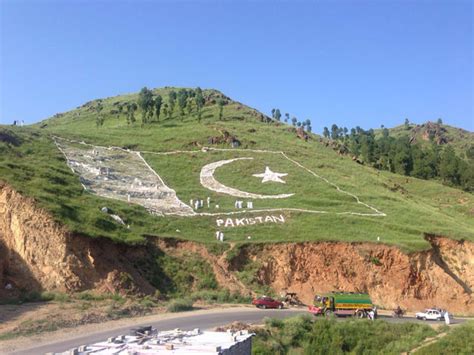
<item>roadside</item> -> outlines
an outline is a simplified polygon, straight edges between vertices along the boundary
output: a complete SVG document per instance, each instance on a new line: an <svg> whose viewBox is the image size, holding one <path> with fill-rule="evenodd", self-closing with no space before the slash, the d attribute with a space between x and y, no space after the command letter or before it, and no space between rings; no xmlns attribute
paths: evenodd
<svg viewBox="0 0 474 355"><path fill-rule="evenodd" d="M220 313L231 312L236 309L240 310L253 309L253 307L239 304L201 305L195 304L195 310L178 313L168 313L164 307L158 307L149 310L148 314L139 316L122 318L100 322L73 325L74 321L70 320L69 327L48 331L47 327L39 332L0 341L0 353L7 353L40 345L57 342L62 340L71 339L88 334L92 334L105 330L112 331L135 326L138 324L154 322L166 319L188 317L190 314L195 315L201 315L216 312ZM0 335L17 328L18 321L29 322L39 322L46 317L50 320L58 323L57 316L64 320L77 318L73 312L74 306L70 307L60 304L48 304L25 312L16 320L13 319L0 325ZM100 320L100 315L93 320L89 313L83 314L82 318L89 316L91 321ZM6 306L0 306L0 309L4 310ZM98 312L96 307L94 312Z"/></svg>
<svg viewBox="0 0 474 355"><path fill-rule="evenodd" d="M93 300L84 299L65 302L28 303L20 305L0 305L0 353L8 353L70 340L91 337L107 337L106 333L127 333L131 327L160 322L164 326L192 326L181 318L207 319L208 324L215 322L217 326L229 323L242 317L243 321L250 320L261 321L265 316L274 317L284 317L299 314L308 314L306 307L296 307L288 309L272 311L268 310L259 310L249 304L210 304L202 302L194 303L192 311L173 313L169 311L169 304L154 304L138 300L118 300L113 299ZM407 321L424 322L415 320L408 315L402 319L392 319L390 310L380 310L379 314L382 319L397 323ZM195 326L204 328L204 323L198 321ZM439 323L428 323L436 327ZM167 320L176 320L173 322L163 322ZM461 317L456 320L462 321ZM219 323L221 318L223 322Z"/></svg>

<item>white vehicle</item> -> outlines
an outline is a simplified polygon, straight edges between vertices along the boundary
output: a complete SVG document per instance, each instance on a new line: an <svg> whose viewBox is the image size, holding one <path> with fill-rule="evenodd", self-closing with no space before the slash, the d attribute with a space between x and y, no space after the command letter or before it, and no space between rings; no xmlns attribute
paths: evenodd
<svg viewBox="0 0 474 355"><path fill-rule="evenodd" d="M416 317L417 319L430 320L436 320L440 321L444 319L444 312L440 311L442 310L434 309L427 309L423 312L418 312L416 313Z"/></svg>

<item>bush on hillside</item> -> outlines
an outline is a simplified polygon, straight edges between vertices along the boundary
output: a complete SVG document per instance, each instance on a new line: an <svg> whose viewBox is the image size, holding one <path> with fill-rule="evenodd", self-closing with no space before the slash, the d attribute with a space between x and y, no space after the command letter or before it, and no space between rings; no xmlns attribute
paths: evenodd
<svg viewBox="0 0 474 355"><path fill-rule="evenodd" d="M191 300L187 299L178 299L180 300L175 300L170 302L167 307L167 311L170 312L177 312L188 311L193 309L193 303Z"/></svg>

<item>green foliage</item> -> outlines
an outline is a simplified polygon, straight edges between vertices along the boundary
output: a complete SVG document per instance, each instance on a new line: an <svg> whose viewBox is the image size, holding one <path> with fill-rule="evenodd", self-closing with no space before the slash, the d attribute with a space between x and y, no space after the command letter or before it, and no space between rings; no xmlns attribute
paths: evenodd
<svg viewBox="0 0 474 355"><path fill-rule="evenodd" d="M170 302L167 307L167 311L170 312L180 312L193 310L193 302L189 299L178 299Z"/></svg>
<svg viewBox="0 0 474 355"><path fill-rule="evenodd" d="M223 114L224 100L223 99L219 99L217 103L219 108L218 115L219 122L220 120L221 122L223 118Z"/></svg>
<svg viewBox="0 0 474 355"><path fill-rule="evenodd" d="M171 119L172 113L173 115L176 100L177 96L176 92L173 90L171 90L168 95L168 103L169 107L168 112L168 119Z"/></svg>
<svg viewBox="0 0 474 355"><path fill-rule="evenodd" d="M149 122L149 120L153 114L153 108L154 104L153 97L153 92L146 87L145 87L143 88L142 88L138 96L138 103L137 101L138 106L142 111L142 124L145 124Z"/></svg>
<svg viewBox="0 0 474 355"><path fill-rule="evenodd" d="M192 292L204 290L213 290L218 291L218 285L213 272L212 268L206 260L202 259L198 254L186 253L179 257L173 257L156 249L154 256L136 261L136 267L141 270L150 283L160 291L159 297L183 297L188 295Z"/></svg>
<svg viewBox="0 0 474 355"><path fill-rule="evenodd" d="M420 355L447 354L467 355L474 354L474 322L471 321L464 324L450 328L449 333L435 342L419 349L415 354Z"/></svg>
<svg viewBox="0 0 474 355"><path fill-rule="evenodd" d="M407 117L404 122L404 126L406 130L409 130L410 129L410 125L409 120Z"/></svg>
<svg viewBox="0 0 474 355"><path fill-rule="evenodd" d="M154 102L156 118L158 122L160 118L161 109L163 105L163 100L162 96L158 94L155 99Z"/></svg>
<svg viewBox="0 0 474 355"><path fill-rule="evenodd" d="M184 117L184 110L186 106L187 102L188 94L186 90L184 89L180 89L177 94L177 100L179 111L179 115L181 118L182 120Z"/></svg>
<svg viewBox="0 0 474 355"><path fill-rule="evenodd" d="M326 127L324 127L323 131L323 135L325 138L329 138L330 137L330 133L328 128Z"/></svg>
<svg viewBox="0 0 474 355"><path fill-rule="evenodd" d="M382 264L379 258L375 257L371 257L370 260L370 262L377 266L381 266Z"/></svg>
<svg viewBox="0 0 474 355"><path fill-rule="evenodd" d="M323 134L326 138L330 134L331 139L341 141L345 146L342 150L347 148L352 155L361 158L364 162L382 170L387 170L401 175L412 176L423 179L441 178L443 182L451 186L460 187L467 191L474 191L474 162L466 161L457 156L453 147L449 145L440 153L440 147L434 144L425 148L418 144L412 144L408 136L404 135L395 138L390 136L386 128L382 128L382 136L377 139L373 130L366 131L358 127L351 129L351 134L347 136L347 128L343 129L333 124L330 131L325 127Z"/></svg>
<svg viewBox="0 0 474 355"><path fill-rule="evenodd" d="M276 121L280 121L281 119L281 113L279 109L276 109L273 117Z"/></svg>
<svg viewBox="0 0 474 355"><path fill-rule="evenodd" d="M324 319L315 321L307 316L302 316L283 320L266 320L264 329L258 332L254 341L253 354L288 354L296 352L307 354L339 354L343 353L364 354L398 354L411 349L427 337L437 334L430 326L410 323L389 323L382 321L353 320L340 322Z"/></svg>

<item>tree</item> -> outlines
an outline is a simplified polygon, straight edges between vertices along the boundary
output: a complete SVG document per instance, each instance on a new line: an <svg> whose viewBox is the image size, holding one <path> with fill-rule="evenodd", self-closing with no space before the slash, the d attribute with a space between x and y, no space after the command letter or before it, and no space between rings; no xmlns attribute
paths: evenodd
<svg viewBox="0 0 474 355"><path fill-rule="evenodd" d="M96 108L95 106L96 114L96 124L97 128L101 127L104 123L105 120L102 114L103 106L101 101L98 101Z"/></svg>
<svg viewBox="0 0 474 355"><path fill-rule="evenodd" d="M404 126L406 130L410 129L409 119L407 117L404 122Z"/></svg>
<svg viewBox="0 0 474 355"><path fill-rule="evenodd" d="M290 117L289 113L285 113L285 120L284 118L285 123L289 123L288 122L290 118Z"/></svg>
<svg viewBox="0 0 474 355"><path fill-rule="evenodd" d="M461 187L466 191L470 192L474 192L474 164L460 160L458 169L460 180Z"/></svg>
<svg viewBox="0 0 474 355"><path fill-rule="evenodd" d="M311 125L307 125L307 129L306 127L307 132L311 132L310 133L312 132L312 128Z"/></svg>
<svg viewBox="0 0 474 355"><path fill-rule="evenodd" d="M168 95L168 104L169 108L168 111L169 117L167 118L171 118L172 114L173 114L176 100L177 95L175 91L173 90L171 90Z"/></svg>
<svg viewBox="0 0 474 355"><path fill-rule="evenodd" d="M323 131L323 135L325 138L329 138L330 137L330 133L328 127L324 127Z"/></svg>
<svg viewBox="0 0 474 355"><path fill-rule="evenodd" d="M195 97L194 97L197 109L197 113L198 121L199 123L201 121L202 111L205 101L203 95L202 90L199 86L195 91Z"/></svg>
<svg viewBox="0 0 474 355"><path fill-rule="evenodd" d="M365 163L372 163L374 160L374 154L375 146L373 137L374 136L369 133L365 134L360 135L360 154Z"/></svg>
<svg viewBox="0 0 474 355"><path fill-rule="evenodd" d="M188 113L189 117L194 112L195 106L195 100L189 96L188 95L187 103L186 101L186 106Z"/></svg>
<svg viewBox="0 0 474 355"><path fill-rule="evenodd" d="M138 106L142 111L142 124L144 124L148 122L148 117L150 112L150 110L152 114L153 102L153 92L146 87L143 87L140 92L139 94L138 101Z"/></svg>
<svg viewBox="0 0 474 355"><path fill-rule="evenodd" d="M217 103L218 105L219 111L218 111L219 113L219 117L218 115L219 120L222 120L223 118L223 113L224 101L221 97L221 99L219 99Z"/></svg>
<svg viewBox="0 0 474 355"><path fill-rule="evenodd" d="M292 125L295 126L296 126L297 120L296 116L295 118L294 116L291 120L292 121Z"/></svg>
<svg viewBox="0 0 474 355"><path fill-rule="evenodd" d="M164 117L168 117L169 113L169 108L167 103L166 102L163 106L163 114L166 116Z"/></svg>
<svg viewBox="0 0 474 355"><path fill-rule="evenodd" d="M274 108L271 110L272 118L275 118L275 115L276 109Z"/></svg>
<svg viewBox="0 0 474 355"><path fill-rule="evenodd" d="M178 106L179 110L179 114L182 120L184 117L184 110L186 106L187 102L187 92L185 89L181 89L178 91L177 98Z"/></svg>
<svg viewBox="0 0 474 355"><path fill-rule="evenodd" d="M134 114L138 107L137 104L133 103L128 103L127 106L127 124L133 123L136 121L135 116Z"/></svg>
<svg viewBox="0 0 474 355"><path fill-rule="evenodd" d="M412 161L410 148L410 144L407 138L400 138L396 143L395 147L394 145L392 164L393 162L393 172L403 175L409 175L412 169Z"/></svg>
<svg viewBox="0 0 474 355"><path fill-rule="evenodd" d="M276 109L275 112L274 117L276 121L280 121L281 119L281 113L279 109Z"/></svg>
<svg viewBox="0 0 474 355"><path fill-rule="evenodd" d="M119 119L123 111L123 106L124 105L120 104L117 106L118 112L118 117Z"/></svg>
<svg viewBox="0 0 474 355"><path fill-rule="evenodd" d="M444 182L456 185L460 185L460 178L458 169L459 165L459 159L456 155L454 150L451 146L447 146L441 155L439 166L439 173Z"/></svg>
<svg viewBox="0 0 474 355"><path fill-rule="evenodd" d="M442 118L438 118L437 120L437 124L439 125L443 124Z"/></svg>
<svg viewBox="0 0 474 355"><path fill-rule="evenodd" d="M300 127L302 126L302 122L297 122L297 126Z"/></svg>
<svg viewBox="0 0 474 355"><path fill-rule="evenodd" d="M310 119L306 119L305 122L306 127L310 127L311 125L311 120Z"/></svg>
<svg viewBox="0 0 474 355"><path fill-rule="evenodd" d="M155 110L156 118L157 116L157 121L159 121L160 114L163 101L161 95L157 95L157 96L154 101Z"/></svg>
<svg viewBox="0 0 474 355"><path fill-rule="evenodd" d="M334 123L331 127L331 137L333 140L337 140L339 137L339 129L337 125L335 124Z"/></svg>
<svg viewBox="0 0 474 355"><path fill-rule="evenodd" d="M434 176L433 166L430 164L430 160L427 152L423 151L419 145L411 145L411 152L413 164L413 168L411 172L411 175L418 178L427 179Z"/></svg>

